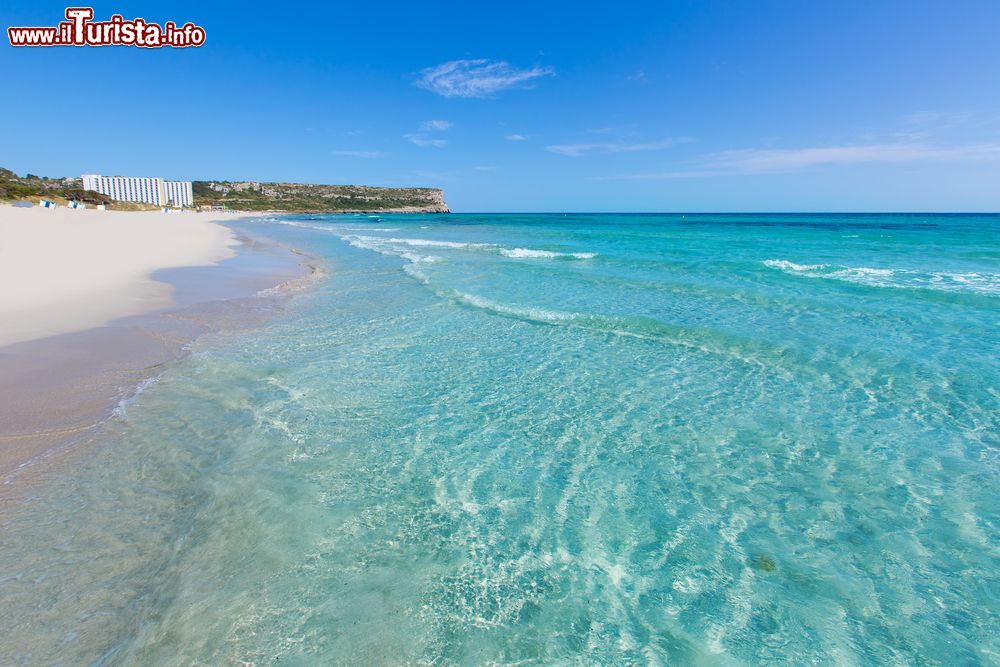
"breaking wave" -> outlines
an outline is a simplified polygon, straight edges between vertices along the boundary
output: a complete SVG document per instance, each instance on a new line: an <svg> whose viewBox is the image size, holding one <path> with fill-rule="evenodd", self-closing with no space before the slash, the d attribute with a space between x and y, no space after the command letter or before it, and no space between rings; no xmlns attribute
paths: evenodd
<svg viewBox="0 0 1000 667"><path fill-rule="evenodd" d="M876 287L923 289L956 292L965 292L986 295L1000 295L1000 274L969 272L965 273L921 271L912 269L890 268L856 267L828 264L799 264L783 259L769 259L763 261L763 265L789 274L812 278L824 278Z"/></svg>
<svg viewBox="0 0 1000 667"><path fill-rule="evenodd" d="M404 256L401 246L412 248L432 248L480 251L517 259L592 259L598 255L592 252L561 252L517 247L511 248L491 243L466 242L411 238L382 237L362 235L345 235L340 238L355 246L389 254Z"/></svg>
<svg viewBox="0 0 1000 667"><path fill-rule="evenodd" d="M820 264L802 265L786 260L778 260L770 259L764 261L763 264L769 267L788 271L799 272L803 272L819 270L824 268L828 265Z"/></svg>
<svg viewBox="0 0 1000 667"><path fill-rule="evenodd" d="M588 260L597 257L597 252L562 252L547 250L516 247L511 248L492 243L464 242L414 238L384 237L359 234L345 234L345 232L398 232L400 227L366 227L322 224L272 217L257 218L259 221L306 229L321 231L337 235L352 246L403 257L412 261L435 261L440 258L430 258L426 256L418 256L403 250L400 246L412 248L432 248L480 251L504 256L513 259Z"/></svg>
<svg viewBox="0 0 1000 667"><path fill-rule="evenodd" d="M502 248L499 253L508 257L522 259L529 259L533 258L550 259L568 258L577 259L591 259L597 256L597 253L588 252L570 253L564 253L542 250L538 250L523 248L516 248L510 249L506 248Z"/></svg>

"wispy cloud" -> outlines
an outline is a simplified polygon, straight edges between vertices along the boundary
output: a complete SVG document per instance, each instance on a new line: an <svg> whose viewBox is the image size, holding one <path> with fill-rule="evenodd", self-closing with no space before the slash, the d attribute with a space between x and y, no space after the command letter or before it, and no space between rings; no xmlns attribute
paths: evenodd
<svg viewBox="0 0 1000 667"><path fill-rule="evenodd" d="M415 145L421 147L443 147L447 145L447 141L439 138L430 138L423 134L417 133L408 133L403 135L405 139L406 139Z"/></svg>
<svg viewBox="0 0 1000 667"><path fill-rule="evenodd" d="M909 114L903 117L903 124L908 127L931 128L936 130L953 128L967 123L974 118L975 114L969 111L922 111Z"/></svg>
<svg viewBox="0 0 1000 667"><path fill-rule="evenodd" d="M384 156L384 152L378 151L353 150L338 150L333 152L337 155L361 158L376 158Z"/></svg>
<svg viewBox="0 0 1000 667"><path fill-rule="evenodd" d="M627 81L635 83L644 84L649 83L646 73L640 69L635 72L627 77Z"/></svg>
<svg viewBox="0 0 1000 667"><path fill-rule="evenodd" d="M724 151L708 155L704 160L705 166L719 169L754 173L758 172L798 170L821 165L847 165L876 162L907 162L940 156L940 150L915 143L885 143L877 144L787 149L747 149Z"/></svg>
<svg viewBox="0 0 1000 667"><path fill-rule="evenodd" d="M434 119L421 122L417 132L403 134L403 137L408 141L419 147L443 147L447 144L447 140L439 137L432 136L432 133L446 131L452 127L452 123L446 120Z"/></svg>
<svg viewBox="0 0 1000 667"><path fill-rule="evenodd" d="M634 135L636 133L627 126L604 126L606 127L590 128L585 131L591 134L609 135L626 136Z"/></svg>
<svg viewBox="0 0 1000 667"><path fill-rule="evenodd" d="M452 123L445 120L436 119L434 120L428 120L421 123L420 127L420 131L424 132L437 131L442 131L450 129L452 127Z"/></svg>
<svg viewBox="0 0 1000 667"><path fill-rule="evenodd" d="M690 141L690 138L670 138L654 142L640 143L586 143L553 145L547 146L544 150L569 157L579 157L590 154L599 153L622 153L652 151L668 149L678 144Z"/></svg>
<svg viewBox="0 0 1000 667"><path fill-rule="evenodd" d="M542 77L555 75L551 67L534 66L527 69L516 68L505 61L493 61L486 59L468 59L451 61L421 70L415 85L445 97L486 98L502 90L527 83Z"/></svg>
<svg viewBox="0 0 1000 667"><path fill-rule="evenodd" d="M821 166L844 166L880 163L909 163L925 161L1000 160L1000 143L986 143L963 145L943 145L913 142L900 142L841 146L786 149L746 149L723 151L709 154L700 159L687 163L677 170L652 173L631 174L604 178L642 180L656 180L710 176L772 173L798 171Z"/></svg>
<svg viewBox="0 0 1000 667"><path fill-rule="evenodd" d="M507 141L527 141L528 137L521 134L515 133L513 134L509 134L504 137Z"/></svg>

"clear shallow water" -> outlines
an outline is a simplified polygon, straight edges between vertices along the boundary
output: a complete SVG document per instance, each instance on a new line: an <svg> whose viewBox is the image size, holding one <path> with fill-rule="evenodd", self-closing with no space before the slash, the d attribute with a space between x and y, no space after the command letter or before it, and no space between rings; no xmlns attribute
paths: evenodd
<svg viewBox="0 0 1000 667"><path fill-rule="evenodd" d="M1000 664L1000 363L1000 216L508 215L446 216L300 216L246 225L323 257L332 274L318 290L295 299L286 317L259 330L201 340L192 356L168 370L106 427L108 444L4 511L0 560L0 664L602 663L607 664Z"/></svg>

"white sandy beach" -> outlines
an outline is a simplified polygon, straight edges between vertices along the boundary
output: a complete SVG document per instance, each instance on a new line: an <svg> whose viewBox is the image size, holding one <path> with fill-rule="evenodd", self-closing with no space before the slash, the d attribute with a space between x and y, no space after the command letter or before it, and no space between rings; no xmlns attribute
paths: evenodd
<svg viewBox="0 0 1000 667"><path fill-rule="evenodd" d="M167 268L210 265L233 256L237 242L231 230L214 222L223 216L213 214L142 212L25 208L1 205L0 216L0 346L95 327L121 317L151 311L171 305L171 286L151 279L152 272Z"/></svg>

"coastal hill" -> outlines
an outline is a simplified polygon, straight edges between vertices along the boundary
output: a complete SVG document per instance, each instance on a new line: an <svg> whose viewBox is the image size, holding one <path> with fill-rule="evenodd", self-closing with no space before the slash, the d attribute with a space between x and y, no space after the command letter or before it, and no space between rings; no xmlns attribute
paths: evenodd
<svg viewBox="0 0 1000 667"><path fill-rule="evenodd" d="M193 185L195 205L224 206L231 209L252 211L327 212L378 212L445 213L449 212L442 190L431 188L397 188L348 185L320 185L287 183L195 181Z"/></svg>
<svg viewBox="0 0 1000 667"><path fill-rule="evenodd" d="M35 200L42 198L56 200L70 200L81 201L90 205L103 204L113 207L112 200L104 195L91 191L82 190L82 181L78 178L49 178L28 174L21 178L8 169L0 168L0 201ZM123 208L134 208L130 205ZM119 204L129 204L124 201Z"/></svg>
<svg viewBox="0 0 1000 667"><path fill-rule="evenodd" d="M194 181L192 185L195 207L218 207L243 211L307 212L378 212L445 213L449 212L442 190L431 188L399 188L346 185L326 185L256 182ZM91 204L104 204L110 209L133 210L156 208L146 204L114 201L96 192L82 190L81 178L48 178L28 174L22 177L7 169L0 168L0 201L35 200L43 198L59 201L75 200Z"/></svg>

